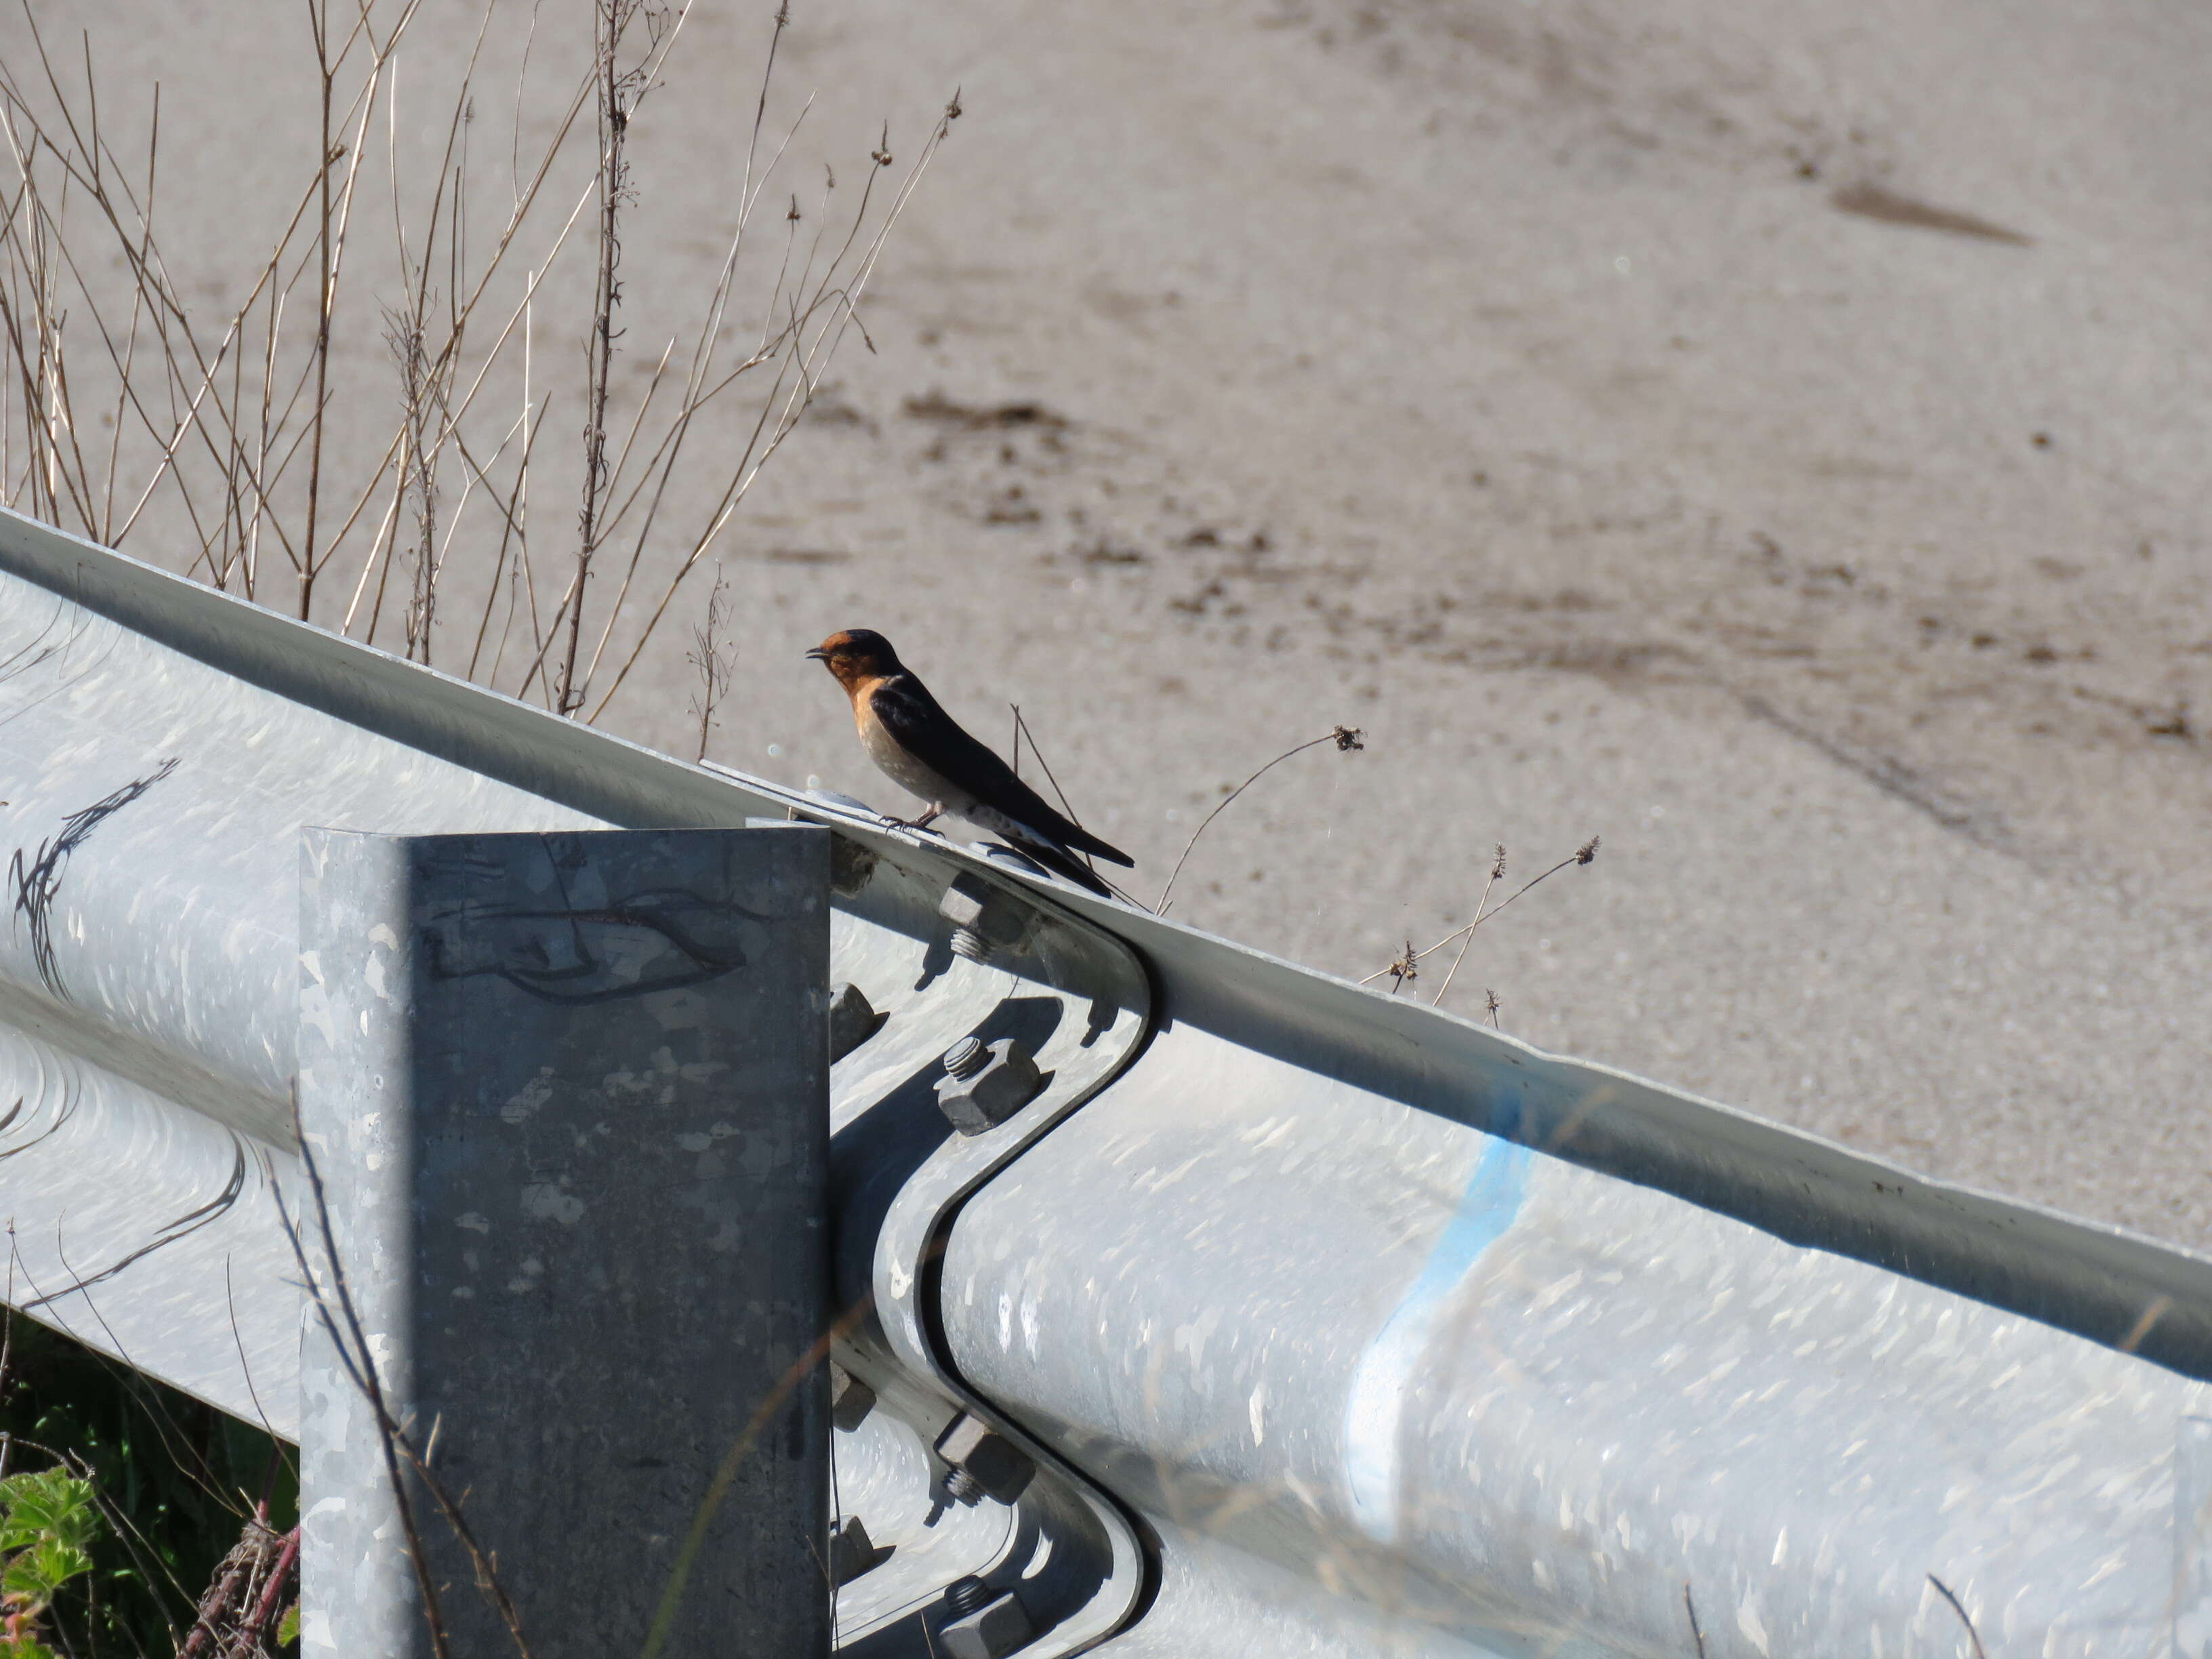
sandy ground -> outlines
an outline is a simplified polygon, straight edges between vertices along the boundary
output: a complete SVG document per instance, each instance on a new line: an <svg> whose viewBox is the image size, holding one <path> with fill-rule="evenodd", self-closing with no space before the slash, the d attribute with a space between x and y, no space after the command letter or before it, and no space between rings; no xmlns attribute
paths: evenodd
<svg viewBox="0 0 2212 1659"><path fill-rule="evenodd" d="M1467 918L1498 842L1518 880L1599 834L1604 848L1484 927L1450 1001L1544 1045L1613 1062L1947 1176L2207 1248L2212 1186L2199 1146L2212 953L2212 615L2206 587L2212 10L2177 0L2116 9L1994 0L1785 6L1728 0L1413 0L1252 6L871 3L800 8L777 110L820 90L790 165L860 167L883 113L910 144L957 85L966 112L897 235L836 389L766 473L720 550L739 610L738 682L711 753L732 766L908 808L860 755L836 688L799 653L838 625L881 629L979 734L1002 744L1018 702L1085 819L1135 854L1150 896L1211 804L1267 757L1340 721L1365 730L1364 752L1317 749L1272 772L1199 843L1175 906L1191 922L1357 978ZM228 235L297 147L299 43L235 5L167 9L89 0L77 8L113 87L162 78L173 214ZM766 8L702 9L635 141L639 202L626 256L638 316L708 278L766 33ZM688 677L672 647L608 723L684 753ZM437 0L423 38L460 51L475 16Z"/></svg>

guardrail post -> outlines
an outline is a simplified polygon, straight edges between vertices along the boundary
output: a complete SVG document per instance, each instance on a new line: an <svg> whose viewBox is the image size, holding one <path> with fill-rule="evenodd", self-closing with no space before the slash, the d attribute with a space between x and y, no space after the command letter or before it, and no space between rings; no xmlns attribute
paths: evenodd
<svg viewBox="0 0 2212 1659"><path fill-rule="evenodd" d="M2175 1547L2172 1648L2174 1659L2212 1659L2212 1418L2186 1414L2178 1425L2175 1460Z"/></svg>
<svg viewBox="0 0 2212 1659"><path fill-rule="evenodd" d="M303 1653L365 1659L515 1654L517 1623L533 1655L821 1655L828 1652L826 1263L828 831L799 828L390 837L313 830L304 832L298 1100L302 1141L321 1188L295 1202L317 1282L302 1358Z"/></svg>

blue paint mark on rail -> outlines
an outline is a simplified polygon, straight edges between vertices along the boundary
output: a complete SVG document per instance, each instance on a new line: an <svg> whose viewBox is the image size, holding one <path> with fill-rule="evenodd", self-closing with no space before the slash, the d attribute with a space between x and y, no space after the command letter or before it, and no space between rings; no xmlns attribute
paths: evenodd
<svg viewBox="0 0 2212 1659"><path fill-rule="evenodd" d="M1401 1427L1408 1386L1449 1297L1488 1249L1516 1219L1525 1199L1533 1152L1510 1140L1485 1136L1483 1149L1457 1207L1409 1290L1369 1346L1354 1373L1347 1400L1345 1430L1346 1476L1354 1519L1369 1535L1382 1544L1395 1541L1398 1528Z"/></svg>

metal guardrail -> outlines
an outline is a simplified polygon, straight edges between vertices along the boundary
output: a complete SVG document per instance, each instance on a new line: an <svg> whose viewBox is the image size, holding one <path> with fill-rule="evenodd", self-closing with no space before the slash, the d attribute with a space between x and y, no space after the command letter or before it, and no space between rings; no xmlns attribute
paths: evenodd
<svg viewBox="0 0 2212 1659"><path fill-rule="evenodd" d="M291 872L302 827L427 832L732 825L795 815L837 832L831 973L878 1014L831 1072L837 1295L876 1310L842 1342L837 1502L870 1543L836 1597L841 1652L923 1655L959 1613L980 1650L1149 1654L1690 1653L1686 1586L1709 1654L1960 1651L1954 1593L1995 1654L2203 1654L2207 1639L2203 1430L2212 1362L2212 1262L2118 1232L1921 1177L1790 1130L1297 968L1041 878L1018 863L893 828L860 807L682 763L261 611L9 515L0 515L0 767L15 923L0 944L0 1206L15 1219L14 1304L237 1413L295 1435L300 1294L274 1200L298 1181L289 1122L299 946ZM956 1134L937 1101L942 1058L969 1036L1032 1052L1042 1092ZM976 1597L1018 1602L1023 1630L995 1637Z"/></svg>

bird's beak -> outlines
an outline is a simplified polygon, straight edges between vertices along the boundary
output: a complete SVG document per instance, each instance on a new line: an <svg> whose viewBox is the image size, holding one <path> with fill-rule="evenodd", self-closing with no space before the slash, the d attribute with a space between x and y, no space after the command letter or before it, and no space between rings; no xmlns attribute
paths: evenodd
<svg viewBox="0 0 2212 1659"><path fill-rule="evenodd" d="M823 647L817 647L807 650L804 654L807 659L827 662L829 654Z"/></svg>

